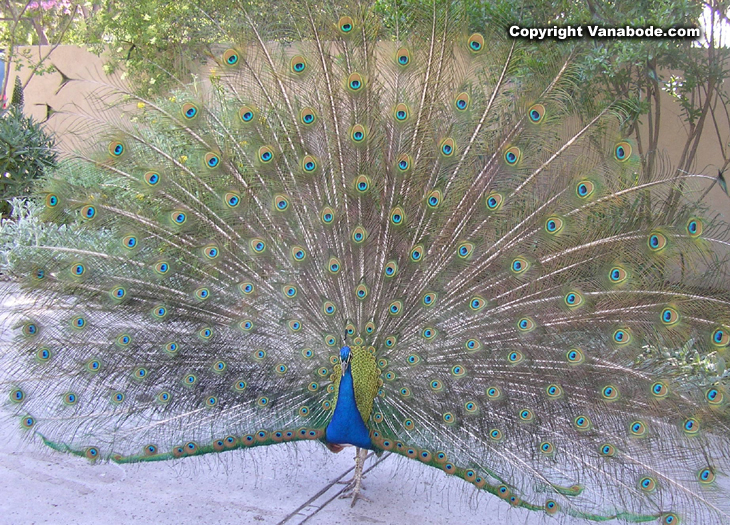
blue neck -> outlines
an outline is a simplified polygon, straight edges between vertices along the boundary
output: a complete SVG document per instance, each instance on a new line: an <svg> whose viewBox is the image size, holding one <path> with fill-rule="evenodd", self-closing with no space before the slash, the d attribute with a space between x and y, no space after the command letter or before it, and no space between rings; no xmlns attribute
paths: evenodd
<svg viewBox="0 0 730 525"><path fill-rule="evenodd" d="M337 400L333 416L326 430L326 439L329 443L354 445L361 448L373 449L372 443L369 436L369 431L362 418L356 405L353 380L351 369L349 366L340 382Z"/></svg>

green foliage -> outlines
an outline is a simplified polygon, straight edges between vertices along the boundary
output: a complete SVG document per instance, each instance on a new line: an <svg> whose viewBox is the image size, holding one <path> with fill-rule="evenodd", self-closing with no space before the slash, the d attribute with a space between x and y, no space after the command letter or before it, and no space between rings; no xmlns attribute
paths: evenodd
<svg viewBox="0 0 730 525"><path fill-rule="evenodd" d="M2 202L0 209L6 215L9 210L8 199L18 196L27 195L30 190L32 182L40 177L49 168L55 166L57 159L57 154L53 149L55 142L53 138L46 133L42 126L31 117L26 117L22 111L22 106L12 105L0 120L0 198Z"/></svg>
<svg viewBox="0 0 730 525"><path fill-rule="evenodd" d="M22 83L19 76L16 76L14 86L13 92L11 100L11 104L14 106L22 107L24 103L24 99L23 88Z"/></svg>

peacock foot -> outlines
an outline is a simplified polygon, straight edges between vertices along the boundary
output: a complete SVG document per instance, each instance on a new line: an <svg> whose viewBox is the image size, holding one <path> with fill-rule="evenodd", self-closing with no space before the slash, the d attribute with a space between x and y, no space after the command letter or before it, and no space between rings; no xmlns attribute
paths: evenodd
<svg viewBox="0 0 730 525"><path fill-rule="evenodd" d="M350 480L337 482L345 484L346 485L339 497L341 499L352 498L351 507L354 507L359 498L368 502L372 501L361 493L365 488L362 482L364 478L363 473L364 462L367 457L368 451L365 449L357 448L355 459L355 470L353 476Z"/></svg>

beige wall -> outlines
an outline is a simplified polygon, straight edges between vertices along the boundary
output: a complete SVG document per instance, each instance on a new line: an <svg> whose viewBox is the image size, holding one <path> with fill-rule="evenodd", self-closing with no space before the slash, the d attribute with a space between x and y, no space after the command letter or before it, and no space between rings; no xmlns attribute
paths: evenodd
<svg viewBox="0 0 730 525"><path fill-rule="evenodd" d="M46 103L55 109L75 113L89 110L87 97L94 90L94 86L87 82L71 82L57 92L62 79L61 74L53 73L34 77L25 90L25 111L40 120L46 120ZM662 123L660 131L660 150L666 154L672 165L677 165L688 134L687 126L681 115L681 108L672 97L663 92L662 106ZM69 77L78 79L103 78L102 59L82 49L72 46L59 46L52 54L52 63ZM713 122L710 120L706 123L696 159L695 171L715 176L722 163L722 156L718 143L718 136ZM719 185L715 185L707 196L707 202L730 222L730 198L722 192ZM46 124L65 141L64 132L74 120L55 115ZM730 142L730 132L723 108L717 107L717 114L724 118L718 119L719 135L726 145ZM21 79L25 80L29 74L29 68L25 67L20 72ZM39 51L38 47L28 48L37 58ZM12 71L9 86L12 86L16 72ZM727 93L730 85L726 81L725 88ZM42 48L41 53L47 53L47 48Z"/></svg>

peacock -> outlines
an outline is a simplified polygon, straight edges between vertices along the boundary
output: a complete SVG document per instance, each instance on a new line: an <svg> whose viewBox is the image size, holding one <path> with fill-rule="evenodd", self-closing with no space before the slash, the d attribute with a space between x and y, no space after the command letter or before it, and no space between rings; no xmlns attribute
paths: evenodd
<svg viewBox="0 0 730 525"><path fill-rule="evenodd" d="M473 32L464 2L433 0L386 20L366 1L343 4L283 3L284 22L265 25L242 5L230 44L219 51L208 81L189 84L162 98L141 95L120 83L98 81L98 100L116 104L119 114L92 111L71 115L95 144L65 152L64 168L39 189L44 219L55 228L39 243L19 244L10 254L10 271L21 298L9 307L1 372L4 400L25 436L92 461L149 462L310 440L336 452L356 446L353 504L360 497L364 453L388 451L439 470L510 504L563 520L654 522L666 525L729 523L730 505L720 482L730 468L730 391L724 374L688 373L691 363L726 359L730 348L729 227L701 202L714 176L677 171L664 162L647 171L626 129L626 109L619 100L593 106L577 105L576 47L547 46L539 57L527 42L509 38L499 21Z"/></svg>

